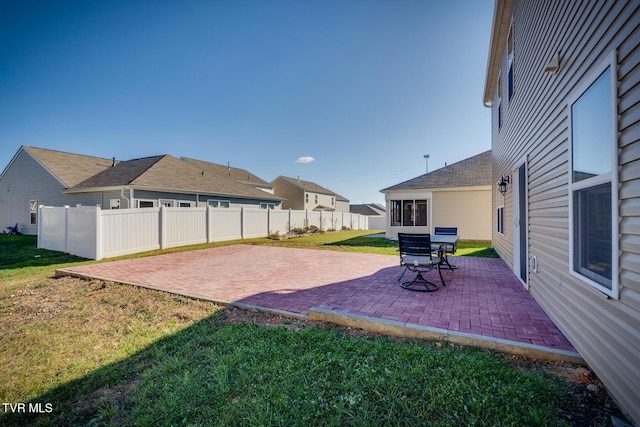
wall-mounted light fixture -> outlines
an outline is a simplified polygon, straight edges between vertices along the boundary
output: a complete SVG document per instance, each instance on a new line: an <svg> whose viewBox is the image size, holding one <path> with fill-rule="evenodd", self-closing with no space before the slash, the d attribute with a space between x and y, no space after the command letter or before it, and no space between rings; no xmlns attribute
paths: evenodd
<svg viewBox="0 0 640 427"><path fill-rule="evenodd" d="M510 181L510 176L508 175L506 176L502 176L500 181L498 184L498 189L500 193L504 196L506 194L507 190L507 185Z"/></svg>
<svg viewBox="0 0 640 427"><path fill-rule="evenodd" d="M552 73L550 74L556 73L558 69L560 64L560 54L556 53L552 58L546 65L544 71L547 73Z"/></svg>

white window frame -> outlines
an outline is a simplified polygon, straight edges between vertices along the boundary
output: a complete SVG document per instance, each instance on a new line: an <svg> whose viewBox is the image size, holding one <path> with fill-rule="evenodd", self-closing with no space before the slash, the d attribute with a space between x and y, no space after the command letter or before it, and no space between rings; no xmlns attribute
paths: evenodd
<svg viewBox="0 0 640 427"><path fill-rule="evenodd" d="M110 201L109 206L110 210L119 210L121 206L120 207L121 203L120 199L110 199Z"/></svg>
<svg viewBox="0 0 640 427"><path fill-rule="evenodd" d="M136 199L136 205L139 209L140 207L140 203L143 202L152 203L152 207L157 207L157 201L152 199Z"/></svg>
<svg viewBox="0 0 640 427"><path fill-rule="evenodd" d="M389 227L430 227L431 211L431 198L426 197L424 198L414 198L394 199L390 200ZM416 216L417 218L416 210L417 202L422 202L424 201L426 205L425 215L426 223L425 225L416 225ZM399 224L392 223L393 217L392 219L391 204L395 202L399 202L399 206L400 220ZM405 224L405 217L404 212L405 202L411 202L411 224Z"/></svg>
<svg viewBox="0 0 640 427"><path fill-rule="evenodd" d="M496 230L499 235L504 236L506 235L505 226L505 207L503 202L502 204L498 205L496 209L496 219L497 225Z"/></svg>
<svg viewBox="0 0 640 427"><path fill-rule="evenodd" d="M170 199L158 199L158 206L170 207L174 207L175 205L175 201Z"/></svg>
<svg viewBox="0 0 640 427"><path fill-rule="evenodd" d="M275 209L275 203L267 203L264 202L260 203L260 209Z"/></svg>
<svg viewBox="0 0 640 427"><path fill-rule="evenodd" d="M38 209L38 205L37 200L31 200L29 201L30 211L30 224L33 225L37 225L38 221L37 214Z"/></svg>
<svg viewBox="0 0 640 427"><path fill-rule="evenodd" d="M230 202L229 200L211 199L207 199L207 205L212 208L230 208Z"/></svg>
<svg viewBox="0 0 640 427"><path fill-rule="evenodd" d="M177 200L176 205L178 207L185 207L189 208L194 206L195 202L194 201L182 200ZM187 206L182 206L184 205L189 205Z"/></svg>
<svg viewBox="0 0 640 427"><path fill-rule="evenodd" d="M596 289L614 299L619 299L619 251L618 168L618 143L617 78L617 57L615 49L607 57L589 76L587 80L576 90L576 94L568 100L569 128L569 168L568 172L569 190L569 271L571 275L592 286ZM612 136L611 134L612 148L611 159L612 163L610 172L602 174L573 183L573 151L572 106L592 85L608 68L612 71L610 73ZM611 250L612 254L611 267L612 271L611 284L611 289L577 272L574 263L575 252L574 247L576 227L574 215L574 195L576 191L592 188L608 183L611 185L611 198L612 202L611 211L612 220L611 229Z"/></svg>

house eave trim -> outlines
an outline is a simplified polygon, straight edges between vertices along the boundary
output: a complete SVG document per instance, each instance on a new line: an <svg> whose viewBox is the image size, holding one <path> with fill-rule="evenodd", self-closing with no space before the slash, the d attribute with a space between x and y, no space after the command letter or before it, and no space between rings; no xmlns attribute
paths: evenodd
<svg viewBox="0 0 640 427"><path fill-rule="evenodd" d="M208 192L204 191L166 188L159 187L137 186L127 185L123 188L130 188L136 191L149 191L165 193L188 194L198 194L208 196L245 199L254 200L277 201L281 201L286 200L275 196L271 197L265 197L227 193ZM75 189L74 188L65 190L62 191L67 194L76 194L97 192L110 191L120 191L123 187L121 184L120 186L98 187Z"/></svg>
<svg viewBox="0 0 640 427"><path fill-rule="evenodd" d="M487 68L483 101L484 107L489 107L493 99L493 94L501 64L502 54L504 50L507 34L509 30L513 0L496 0L494 10L489 52L487 62Z"/></svg>

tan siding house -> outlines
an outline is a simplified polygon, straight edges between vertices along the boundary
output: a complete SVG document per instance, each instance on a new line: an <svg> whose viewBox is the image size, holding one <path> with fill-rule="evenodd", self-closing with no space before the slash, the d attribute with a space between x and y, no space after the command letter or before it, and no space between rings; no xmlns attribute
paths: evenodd
<svg viewBox="0 0 640 427"><path fill-rule="evenodd" d="M271 181L275 195L284 199L282 206L285 209L301 210L324 211L350 212L349 204L349 200L342 196L332 191L313 182L303 180L284 176L280 176Z"/></svg>
<svg viewBox="0 0 640 427"><path fill-rule="evenodd" d="M492 109L493 182L508 181L504 196L493 186L493 246L601 379L613 397L636 424L640 424L640 3L636 1L574 1L496 0L483 103Z"/></svg>
<svg viewBox="0 0 640 427"><path fill-rule="evenodd" d="M461 240L491 240L491 151L483 153L409 180L381 190L385 195L387 205L386 238L397 238L398 232L419 233L432 233L435 227L456 227Z"/></svg>

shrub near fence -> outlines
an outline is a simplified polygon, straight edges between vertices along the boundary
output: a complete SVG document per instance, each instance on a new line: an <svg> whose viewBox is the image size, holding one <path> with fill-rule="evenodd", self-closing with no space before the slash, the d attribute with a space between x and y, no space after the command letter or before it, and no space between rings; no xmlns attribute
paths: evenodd
<svg viewBox="0 0 640 427"><path fill-rule="evenodd" d="M351 213L239 208L171 208L167 207L136 209L106 210L92 206L64 207L48 207L40 206L38 216L38 247L60 251L95 260L158 249L212 242L251 238L267 237L271 233L285 234L294 229L314 226L321 230L349 228L354 229L368 229L368 217Z"/></svg>

